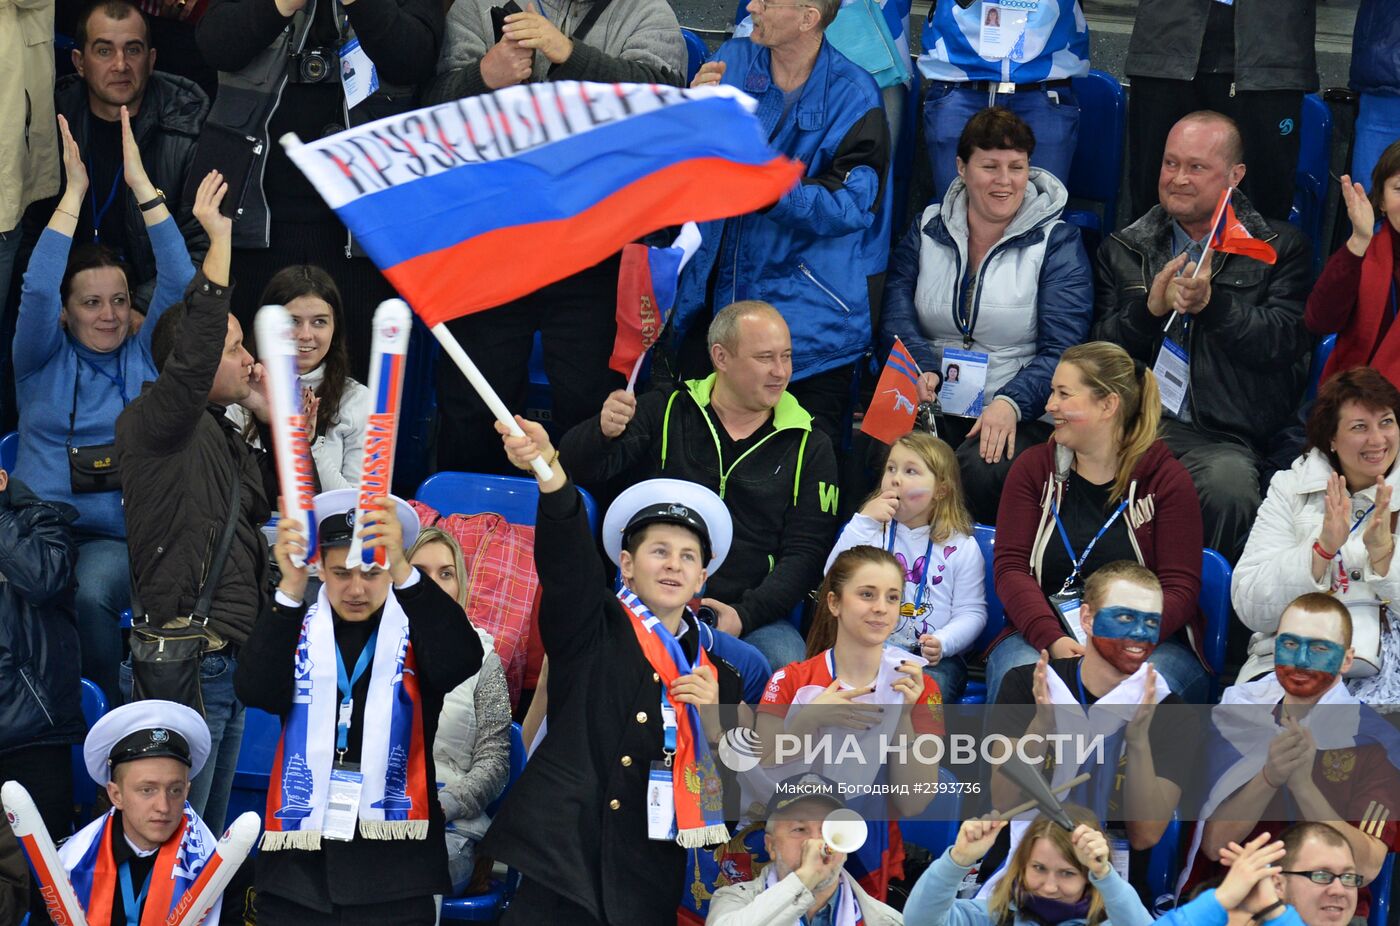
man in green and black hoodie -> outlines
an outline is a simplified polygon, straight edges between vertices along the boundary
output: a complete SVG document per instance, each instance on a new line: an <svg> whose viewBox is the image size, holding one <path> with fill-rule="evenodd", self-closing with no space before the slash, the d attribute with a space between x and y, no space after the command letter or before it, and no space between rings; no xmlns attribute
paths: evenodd
<svg viewBox="0 0 1400 926"><path fill-rule="evenodd" d="M829 438L812 427L812 418L786 389L792 372L789 329L776 309L764 302L747 301L732 304L716 315L706 338L715 373L705 379L687 381L675 392L653 392L637 398L621 389L610 394L598 418L584 421L569 431L559 447L576 482L595 491L618 479L630 483L656 477L671 477L699 483L716 491L734 516L734 539L730 558L707 583L703 604L715 610L717 627L749 642L762 652L775 670L805 657L805 644L787 617L821 579L822 565L833 542L838 504L837 465Z"/></svg>

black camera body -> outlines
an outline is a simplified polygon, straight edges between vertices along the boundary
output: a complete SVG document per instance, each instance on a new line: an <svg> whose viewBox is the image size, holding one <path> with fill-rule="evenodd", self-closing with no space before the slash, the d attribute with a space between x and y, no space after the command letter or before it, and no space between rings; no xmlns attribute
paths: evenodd
<svg viewBox="0 0 1400 926"><path fill-rule="evenodd" d="M304 50L291 56L291 65L290 76L293 82L304 84L317 84L330 80L339 79L339 57L334 48L317 47Z"/></svg>

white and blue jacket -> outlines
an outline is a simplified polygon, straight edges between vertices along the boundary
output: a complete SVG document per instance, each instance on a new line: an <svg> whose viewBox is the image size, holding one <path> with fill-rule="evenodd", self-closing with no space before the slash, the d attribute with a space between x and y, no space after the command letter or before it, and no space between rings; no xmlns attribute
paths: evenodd
<svg viewBox="0 0 1400 926"><path fill-rule="evenodd" d="M955 0L938 0L925 22L922 34L923 52L918 59L918 67L926 80L957 82L984 80L1025 84L1083 76L1090 70L1088 25L1078 0L999 0L1002 16L1025 11L1029 17L1023 34L1006 58L986 59L979 52L984 0L975 0L965 9Z"/></svg>

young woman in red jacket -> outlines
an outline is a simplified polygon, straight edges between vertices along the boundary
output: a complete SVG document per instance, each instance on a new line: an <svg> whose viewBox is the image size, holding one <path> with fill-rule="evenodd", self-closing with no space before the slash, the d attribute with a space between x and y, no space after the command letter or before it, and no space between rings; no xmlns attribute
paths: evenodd
<svg viewBox="0 0 1400 926"><path fill-rule="evenodd" d="M1092 342L1066 349L1056 369L1046 407L1055 424L1052 439L1017 456L1000 499L994 560L995 586L1010 625L991 647L987 659L989 701L994 703L1001 678L1014 666L1035 662L1043 649L1056 659L1084 653L1083 644L1070 628L1079 628L1078 603L1083 578L1109 562L1130 559L1158 575L1164 596L1160 644L1150 659L1172 690L1188 702L1203 703L1208 693L1208 672L1199 656L1204 624L1197 608L1201 577L1202 523L1198 497L1189 475L1158 436L1161 402L1155 375L1114 343Z"/></svg>
<svg viewBox="0 0 1400 926"><path fill-rule="evenodd" d="M1362 366L1372 366L1393 383L1400 383L1400 338L1391 325L1397 313L1397 283L1400 273L1400 141L1390 144L1375 165L1369 197L1360 183L1353 183L1350 175L1341 177L1341 187L1352 230L1345 247L1332 254L1309 296L1305 312L1305 325L1313 335L1337 334L1337 343L1321 375L1324 382L1336 373Z"/></svg>

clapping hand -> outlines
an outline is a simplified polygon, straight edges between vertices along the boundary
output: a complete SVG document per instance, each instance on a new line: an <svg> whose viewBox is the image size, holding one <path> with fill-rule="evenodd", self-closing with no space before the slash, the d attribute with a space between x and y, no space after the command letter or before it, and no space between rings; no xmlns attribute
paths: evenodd
<svg viewBox="0 0 1400 926"><path fill-rule="evenodd" d="M138 203L149 201L157 196L157 189L150 180L144 167L140 151L131 128L129 111L126 106L121 106L120 113L124 177Z"/></svg>
<svg viewBox="0 0 1400 926"><path fill-rule="evenodd" d="M1394 545L1390 504L1393 489L1383 476L1377 476L1374 511L1362 537L1372 563L1390 556L1393 551Z"/></svg>
<svg viewBox="0 0 1400 926"><path fill-rule="evenodd" d="M1281 872L1281 866L1273 864L1284 857L1286 850L1283 841L1268 842L1270 834L1266 832L1242 846L1233 841L1220 850L1220 862L1230 869L1220 886L1216 890L1216 899L1227 912L1238 908L1252 915L1272 906L1278 899L1272 875Z"/></svg>
<svg viewBox="0 0 1400 926"><path fill-rule="evenodd" d="M1340 179L1340 185L1348 217L1352 227L1352 232L1346 243L1348 250L1357 257L1363 257L1373 237L1376 218L1373 205L1361 183L1352 181L1350 175L1343 175Z"/></svg>

